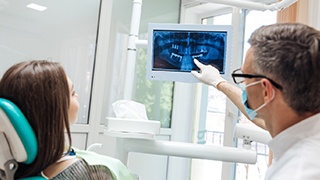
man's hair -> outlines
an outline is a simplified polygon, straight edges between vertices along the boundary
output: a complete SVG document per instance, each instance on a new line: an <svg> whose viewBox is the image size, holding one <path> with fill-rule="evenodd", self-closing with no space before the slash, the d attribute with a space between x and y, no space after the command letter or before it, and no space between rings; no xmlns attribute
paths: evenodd
<svg viewBox="0 0 320 180"><path fill-rule="evenodd" d="M261 27L252 34L249 41L254 51L254 69L255 73L265 75L272 79L283 87L283 95L287 104L300 115L302 115L308 112L315 113L320 112L320 51L319 47L320 39L320 32L309 26L297 23L281 23Z"/></svg>
<svg viewBox="0 0 320 180"><path fill-rule="evenodd" d="M68 116L68 110L70 102L70 96L67 78L64 70L60 64L55 62L51 62L43 60L37 61L28 61L19 63L14 65L5 72L0 82L0 97L10 100L17 105L26 117L33 129L36 135L38 143L38 153L34 162L29 165L26 165L20 162L15 178L25 177L37 174L61 158L65 149L65 129L67 132L69 142L71 146L71 140Z"/></svg>

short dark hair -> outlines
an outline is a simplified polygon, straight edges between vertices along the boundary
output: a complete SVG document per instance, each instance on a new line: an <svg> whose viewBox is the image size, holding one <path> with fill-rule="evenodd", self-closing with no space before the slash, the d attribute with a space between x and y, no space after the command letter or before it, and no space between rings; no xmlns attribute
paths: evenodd
<svg viewBox="0 0 320 180"><path fill-rule="evenodd" d="M46 61L47 60L35 60L33 61L26 61L14 65L7 70L0 81L0 97L8 99L15 103L19 107L26 117L33 129L36 135L38 143L38 154L36 159L32 164L28 165L20 163L16 173L15 178L25 177L37 174L61 158L65 149L65 130L67 131L68 139L71 146L70 126L69 128L68 111L70 100L69 89L67 77L63 68L59 63Z"/></svg>
<svg viewBox="0 0 320 180"><path fill-rule="evenodd" d="M287 104L300 115L302 115L308 112L315 113L320 112L320 49L319 45L320 41L320 32L313 28L303 24L297 23L279 23L260 27L252 34L249 40L254 52L254 69L255 73L262 74L267 76L283 86L283 95Z"/></svg>

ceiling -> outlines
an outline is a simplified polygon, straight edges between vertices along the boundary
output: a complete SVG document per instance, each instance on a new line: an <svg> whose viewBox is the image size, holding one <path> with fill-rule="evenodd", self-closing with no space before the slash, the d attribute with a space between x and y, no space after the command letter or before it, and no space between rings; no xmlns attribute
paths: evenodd
<svg viewBox="0 0 320 180"><path fill-rule="evenodd" d="M66 23L69 23L71 19L75 26L78 24L80 25L87 20L93 19L90 16L94 15L97 16L100 0L53 0L55 1L49 0L0 0L0 28L11 29L22 29L29 32L40 33L49 29L56 29L67 28ZM34 3L48 7L45 11L40 12L26 7L29 3ZM86 11L86 13L82 12Z"/></svg>

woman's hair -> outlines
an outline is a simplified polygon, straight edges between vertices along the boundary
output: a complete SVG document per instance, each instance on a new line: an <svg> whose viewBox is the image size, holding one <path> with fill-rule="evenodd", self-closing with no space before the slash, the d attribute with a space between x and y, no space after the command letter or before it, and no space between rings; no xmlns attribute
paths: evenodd
<svg viewBox="0 0 320 180"><path fill-rule="evenodd" d="M29 165L26 165L20 162L15 178L25 177L37 174L61 158L65 149L65 130L67 131L68 139L71 146L71 140L68 116L68 110L70 102L70 95L67 77L63 68L59 63L46 61L47 60L35 60L18 63L14 65L5 72L0 82L0 97L10 100L17 105L26 117L33 129L36 135L38 143L38 153L34 162Z"/></svg>
<svg viewBox="0 0 320 180"><path fill-rule="evenodd" d="M320 98L318 98L320 93L320 32L312 27L297 23L280 23L261 27L254 32L250 37L249 42L253 48L254 52L254 67L255 73L265 75L281 85L283 88L283 92L284 98L288 105L299 114L302 115L308 112L316 113L320 112Z"/></svg>

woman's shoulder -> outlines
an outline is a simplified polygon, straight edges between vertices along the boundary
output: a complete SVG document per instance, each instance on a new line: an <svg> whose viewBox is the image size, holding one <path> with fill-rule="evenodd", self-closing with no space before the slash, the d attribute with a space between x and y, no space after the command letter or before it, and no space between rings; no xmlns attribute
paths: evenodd
<svg viewBox="0 0 320 180"><path fill-rule="evenodd" d="M80 159L71 165L54 177L51 179L55 180L64 179L91 180L98 180L103 179L108 180L112 180L116 179L113 175L109 168L107 166L99 165L89 165L84 159Z"/></svg>
<svg viewBox="0 0 320 180"><path fill-rule="evenodd" d="M74 151L75 151L78 158L84 159L86 163L90 166L103 166L108 168L111 172L114 178L117 179L136 180L137 178L128 168L128 167L124 165L121 161L115 158L108 156L99 154L91 151L81 150L75 148Z"/></svg>

